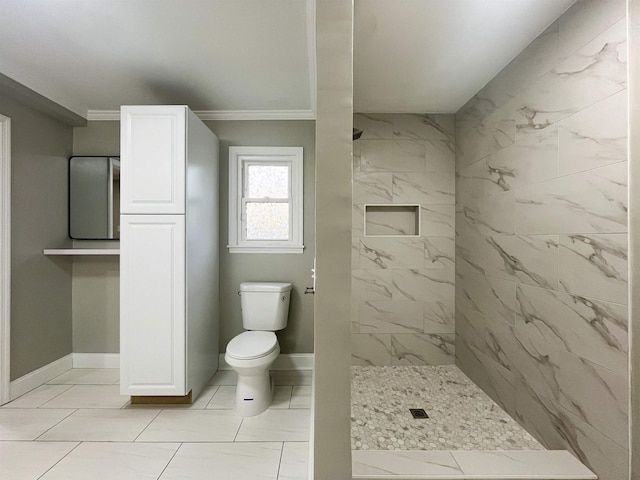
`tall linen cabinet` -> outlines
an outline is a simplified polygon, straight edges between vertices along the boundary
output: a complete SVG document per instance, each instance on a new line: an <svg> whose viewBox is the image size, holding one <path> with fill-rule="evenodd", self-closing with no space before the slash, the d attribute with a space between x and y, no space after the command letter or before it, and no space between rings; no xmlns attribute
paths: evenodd
<svg viewBox="0 0 640 480"><path fill-rule="evenodd" d="M219 139L185 106L122 106L121 111L121 192L120 345L121 349L120 390L123 395L137 396L184 397L191 392L194 399L218 368L219 313L219 200Z"/></svg>

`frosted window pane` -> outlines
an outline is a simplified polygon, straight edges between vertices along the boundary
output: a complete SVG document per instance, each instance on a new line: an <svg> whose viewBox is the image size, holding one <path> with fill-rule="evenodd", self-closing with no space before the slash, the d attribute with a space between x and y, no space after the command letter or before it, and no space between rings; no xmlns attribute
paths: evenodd
<svg viewBox="0 0 640 480"><path fill-rule="evenodd" d="M246 240L289 240L289 203L255 203L251 202L246 204Z"/></svg>
<svg viewBox="0 0 640 480"><path fill-rule="evenodd" d="M286 199L289 195L289 167L285 165L247 165L246 169L248 182L246 198L271 198Z"/></svg>

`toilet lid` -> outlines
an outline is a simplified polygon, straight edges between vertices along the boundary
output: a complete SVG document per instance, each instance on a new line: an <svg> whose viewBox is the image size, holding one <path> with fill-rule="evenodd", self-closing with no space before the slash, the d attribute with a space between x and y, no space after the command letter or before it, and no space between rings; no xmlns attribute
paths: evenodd
<svg viewBox="0 0 640 480"><path fill-rule="evenodd" d="M227 346L226 353L232 357L238 359L253 359L265 356L274 351L277 346L277 338L274 332L264 331L247 331L233 338Z"/></svg>

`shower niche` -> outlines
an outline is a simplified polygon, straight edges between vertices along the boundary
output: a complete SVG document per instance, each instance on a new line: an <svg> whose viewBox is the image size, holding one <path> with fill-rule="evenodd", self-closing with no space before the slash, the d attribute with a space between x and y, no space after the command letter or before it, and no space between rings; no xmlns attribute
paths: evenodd
<svg viewBox="0 0 640 480"><path fill-rule="evenodd" d="M364 206L364 237L416 237L420 236L420 206L416 204L369 204Z"/></svg>

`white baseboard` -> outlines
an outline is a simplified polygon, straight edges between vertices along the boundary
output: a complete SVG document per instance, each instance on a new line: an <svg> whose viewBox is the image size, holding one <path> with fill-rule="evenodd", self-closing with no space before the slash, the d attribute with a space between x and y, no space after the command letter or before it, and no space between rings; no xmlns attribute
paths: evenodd
<svg viewBox="0 0 640 480"><path fill-rule="evenodd" d="M10 398L12 400L46 383L54 378L71 369L73 365L73 354L69 354L15 380L10 383Z"/></svg>
<svg viewBox="0 0 640 480"><path fill-rule="evenodd" d="M119 353L73 353L73 368L120 368L120 357Z"/></svg>
<svg viewBox="0 0 640 480"><path fill-rule="evenodd" d="M271 366L271 370L313 370L314 366L314 354L280 354ZM224 357L224 353L219 354L219 370L233 370L226 362Z"/></svg>

